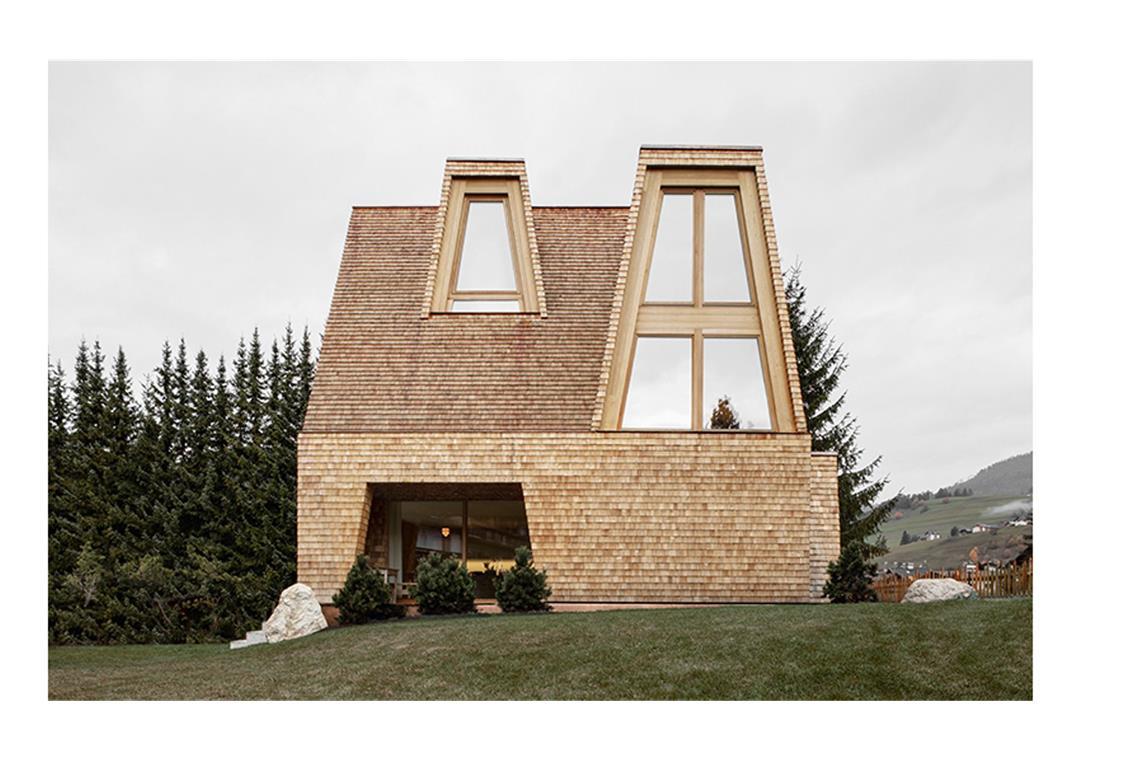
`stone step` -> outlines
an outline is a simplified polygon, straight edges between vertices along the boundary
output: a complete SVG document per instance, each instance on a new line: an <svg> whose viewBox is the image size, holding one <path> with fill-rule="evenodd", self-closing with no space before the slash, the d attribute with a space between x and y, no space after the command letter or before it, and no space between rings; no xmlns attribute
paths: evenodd
<svg viewBox="0 0 1140 760"><path fill-rule="evenodd" d="M247 632L244 639L235 640L230 642L230 649L233 650L261 644L265 644L268 640L265 632L261 629Z"/></svg>

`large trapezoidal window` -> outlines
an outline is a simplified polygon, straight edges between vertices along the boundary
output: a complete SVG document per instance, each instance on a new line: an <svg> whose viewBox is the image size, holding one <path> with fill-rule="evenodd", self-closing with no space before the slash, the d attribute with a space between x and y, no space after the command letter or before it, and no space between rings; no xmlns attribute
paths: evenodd
<svg viewBox="0 0 1140 760"><path fill-rule="evenodd" d="M657 175L659 183L646 185L653 196L642 206L647 218L639 220L639 243L631 267L630 288L638 288L633 329L624 359L628 362L617 425L627 429L687 429L730 428L768 430L775 428L763 348L765 339L755 279L755 263L750 259L743 201L744 182L737 171L709 171L710 184L702 187L700 171L671 174L666 170Z"/></svg>
<svg viewBox="0 0 1140 760"><path fill-rule="evenodd" d="M432 297L432 312L475 313L538 312L537 293L529 251L520 186L516 178L454 178L452 183L436 280Z"/></svg>

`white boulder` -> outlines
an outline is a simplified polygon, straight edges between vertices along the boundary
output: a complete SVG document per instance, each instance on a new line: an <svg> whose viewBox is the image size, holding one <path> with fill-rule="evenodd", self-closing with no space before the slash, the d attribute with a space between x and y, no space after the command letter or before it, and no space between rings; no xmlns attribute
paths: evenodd
<svg viewBox="0 0 1140 760"><path fill-rule="evenodd" d="M901 602L906 603L921 603L947 601L957 599L974 599L978 598L977 592L968 584L951 578L933 578L914 580Z"/></svg>
<svg viewBox="0 0 1140 760"><path fill-rule="evenodd" d="M285 589L281 594L276 607L270 617L261 627L268 642L273 643L305 636L325 629L328 625L322 612L321 607L312 589L305 584L297 583Z"/></svg>

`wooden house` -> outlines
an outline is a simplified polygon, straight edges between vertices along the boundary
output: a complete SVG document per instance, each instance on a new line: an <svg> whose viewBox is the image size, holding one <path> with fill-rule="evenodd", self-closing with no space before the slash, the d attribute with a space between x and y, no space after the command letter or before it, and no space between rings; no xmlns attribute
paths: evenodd
<svg viewBox="0 0 1140 760"><path fill-rule="evenodd" d="M434 552L456 556L475 574L480 596L490 596L490 573L509 564L516 546L529 544L559 603L800 602L818 600L839 544L836 456L813 451L801 398L761 149L756 147L642 147L628 207L535 206L522 160L448 159L438 206L354 207L298 451L298 575L327 605L361 552L405 588L414 582L417 561ZM713 415L723 397L733 412Z"/></svg>

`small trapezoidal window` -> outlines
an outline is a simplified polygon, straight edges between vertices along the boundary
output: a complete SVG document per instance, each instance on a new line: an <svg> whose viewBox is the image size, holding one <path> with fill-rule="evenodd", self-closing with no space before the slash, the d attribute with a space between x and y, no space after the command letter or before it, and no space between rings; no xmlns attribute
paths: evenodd
<svg viewBox="0 0 1140 760"><path fill-rule="evenodd" d="M462 235L458 255L456 283L451 293L450 310L458 312L520 312L520 299L510 238L506 196L476 196L465 199Z"/></svg>
<svg viewBox="0 0 1140 760"><path fill-rule="evenodd" d="M432 304L432 312L471 313L532 313L538 311L537 296L525 224L521 192L518 181L510 178L454 178L446 212L445 229Z"/></svg>

